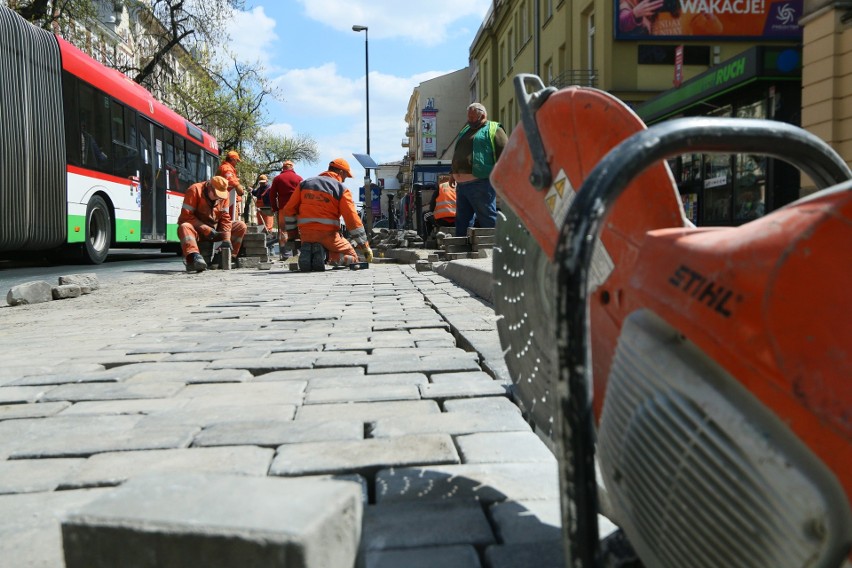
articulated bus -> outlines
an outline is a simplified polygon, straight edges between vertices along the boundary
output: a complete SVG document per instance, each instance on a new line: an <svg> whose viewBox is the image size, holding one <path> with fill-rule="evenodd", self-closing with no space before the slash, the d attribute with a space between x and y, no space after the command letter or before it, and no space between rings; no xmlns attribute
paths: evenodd
<svg viewBox="0 0 852 568"><path fill-rule="evenodd" d="M113 69L107 68L61 38L33 26L12 11L0 5L0 255L19 254L23 251L70 251L86 263L101 264L112 247L155 247L178 250L177 221L186 187L198 181L209 179L216 170L219 150L215 139L158 101L147 90Z"/></svg>

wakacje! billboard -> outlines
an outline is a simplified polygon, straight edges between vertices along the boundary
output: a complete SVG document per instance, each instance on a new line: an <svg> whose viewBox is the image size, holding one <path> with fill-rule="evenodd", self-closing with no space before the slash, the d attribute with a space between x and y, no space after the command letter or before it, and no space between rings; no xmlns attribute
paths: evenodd
<svg viewBox="0 0 852 568"><path fill-rule="evenodd" d="M728 39L754 38L799 40L802 36L801 29L798 23L802 13L803 0L617 0L616 39L692 39L705 38Z"/></svg>

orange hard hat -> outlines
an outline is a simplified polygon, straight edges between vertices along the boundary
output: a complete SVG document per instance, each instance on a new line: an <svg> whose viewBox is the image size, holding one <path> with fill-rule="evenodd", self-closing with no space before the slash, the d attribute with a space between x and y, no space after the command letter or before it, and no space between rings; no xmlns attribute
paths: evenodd
<svg viewBox="0 0 852 568"><path fill-rule="evenodd" d="M287 168L292 168L294 167L294 163L290 160L285 160L282 165L282 169Z"/></svg>
<svg viewBox="0 0 852 568"><path fill-rule="evenodd" d="M226 178L219 176L215 176L210 180L210 184L213 188L217 197L220 199L224 199L228 197L228 181Z"/></svg>
<svg viewBox="0 0 852 568"><path fill-rule="evenodd" d="M258 179L259 182L264 182L264 183L268 181L268 179L267 175L263 174L261 174Z"/></svg>
<svg viewBox="0 0 852 568"><path fill-rule="evenodd" d="M351 178L353 177L351 173L350 167L348 163L345 159L341 158L336 158L329 163L329 168L335 168L343 171L346 177Z"/></svg>
<svg viewBox="0 0 852 568"><path fill-rule="evenodd" d="M237 151L228 151L226 155L227 159L232 159L236 161L237 162L241 162L241 159Z"/></svg>

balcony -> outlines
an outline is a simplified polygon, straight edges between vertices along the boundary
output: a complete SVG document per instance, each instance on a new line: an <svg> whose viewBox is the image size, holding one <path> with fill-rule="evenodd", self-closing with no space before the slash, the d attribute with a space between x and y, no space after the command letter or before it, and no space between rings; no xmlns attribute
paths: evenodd
<svg viewBox="0 0 852 568"><path fill-rule="evenodd" d="M406 137L410 138L414 136L415 134L415 129L413 125L409 125L406 129L405 134Z"/></svg>
<svg viewBox="0 0 852 568"><path fill-rule="evenodd" d="M401 146L404 148L408 148L410 144L410 139L408 138L403 138L401 142Z"/></svg>
<svg viewBox="0 0 852 568"><path fill-rule="evenodd" d="M555 87L559 89L574 85L589 87L597 87L597 79L598 75L595 69L570 69L554 77L551 81L551 86Z"/></svg>

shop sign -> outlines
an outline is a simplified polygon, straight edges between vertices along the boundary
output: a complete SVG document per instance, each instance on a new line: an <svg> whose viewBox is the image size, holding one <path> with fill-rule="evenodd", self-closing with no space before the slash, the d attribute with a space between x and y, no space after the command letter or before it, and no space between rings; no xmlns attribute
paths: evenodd
<svg viewBox="0 0 852 568"><path fill-rule="evenodd" d="M704 188L711 188L723 186L727 184L728 182L727 176L717 176L717 177L706 179L704 182Z"/></svg>

